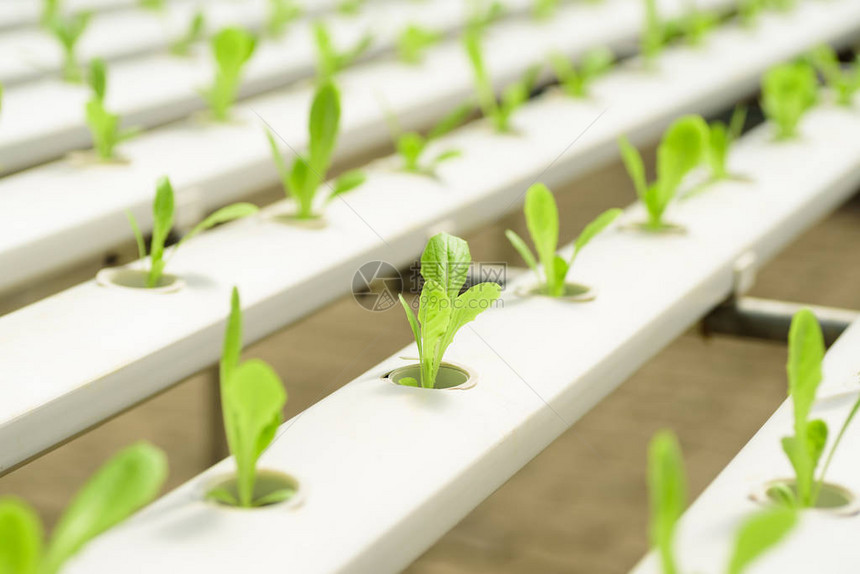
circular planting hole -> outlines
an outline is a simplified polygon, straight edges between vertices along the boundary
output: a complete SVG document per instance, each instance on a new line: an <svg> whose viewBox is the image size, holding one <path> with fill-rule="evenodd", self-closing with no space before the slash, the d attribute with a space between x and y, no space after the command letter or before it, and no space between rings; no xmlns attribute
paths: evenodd
<svg viewBox="0 0 860 574"><path fill-rule="evenodd" d="M392 370L383 377L389 379L392 383L410 388L418 388L424 390L465 390L474 387L478 379L464 368L447 363L443 363L440 368L437 374L435 386L433 388L415 387L410 387L410 385L403 385L401 381L406 378L412 378L420 382L420 365L416 364L402 367Z"/></svg>
<svg viewBox="0 0 860 574"><path fill-rule="evenodd" d="M106 287L111 287L140 290L158 293L169 293L177 291L183 287L184 283L179 277L168 274L163 274L155 287L147 287L147 282L148 272L143 270L130 269L126 268L101 269L95 278L99 284Z"/></svg>
<svg viewBox="0 0 860 574"><path fill-rule="evenodd" d="M839 485L827 482L823 483L815 504L814 509L820 511L842 516L850 516L860 512L860 502L850 490ZM752 493L751 498L760 504L773 505L782 503L784 497L779 492L788 489L796 498L797 488L795 479L777 479L768 482Z"/></svg>
<svg viewBox="0 0 860 574"><path fill-rule="evenodd" d="M594 300L597 294L595 289L589 287L581 284L573 283L565 283L562 295L557 297L552 297L545 292L540 285L534 285L517 288L514 293L521 297L546 297L565 301L578 302L586 302Z"/></svg>
<svg viewBox="0 0 860 574"><path fill-rule="evenodd" d="M299 484L297 479L291 476L280 472L268 470L263 470L257 472L252 499L252 507L244 507L239 505L239 495L236 475L222 476L207 484L203 496L205 500L219 507L243 510L251 510L261 508L292 506L300 505Z"/></svg>

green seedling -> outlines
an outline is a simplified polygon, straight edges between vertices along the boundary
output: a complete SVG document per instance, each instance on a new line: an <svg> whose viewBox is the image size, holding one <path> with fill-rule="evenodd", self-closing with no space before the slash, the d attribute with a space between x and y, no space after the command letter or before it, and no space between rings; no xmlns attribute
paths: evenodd
<svg viewBox="0 0 860 574"><path fill-rule="evenodd" d="M506 236L523 259L534 272L540 285L540 293L554 297L562 297L565 293L565 280L581 250L595 237L612 223L623 211L619 209L610 209L600 214L597 218L587 225L574 242L574 250L568 261L557 253L559 230L559 219L557 206L553 196L549 189L541 183L536 183L529 188L526 195L524 211L528 230L537 253L536 257L521 237L510 229L506 231Z"/></svg>
<svg viewBox="0 0 860 574"><path fill-rule="evenodd" d="M709 126L708 143L706 157L711 173L711 181L715 182L731 178L727 165L729 152L733 143L740 137L747 117L747 108L740 106L734 110L728 125L719 121L713 123Z"/></svg>
<svg viewBox="0 0 860 574"><path fill-rule="evenodd" d="M204 13L199 9L193 16L185 33L170 44L169 49L170 53L176 56L185 57L190 54L191 48L194 44L202 40L205 34L205 30L206 26Z"/></svg>
<svg viewBox="0 0 860 574"><path fill-rule="evenodd" d="M61 13L61 0L42 0L42 7L40 19L40 23L42 27L50 29L52 23Z"/></svg>
<svg viewBox="0 0 860 574"><path fill-rule="evenodd" d="M743 25L749 28L755 25L762 12L767 9L767 0L740 0L738 4L738 15Z"/></svg>
<svg viewBox="0 0 860 574"><path fill-rule="evenodd" d="M777 139L784 140L793 138L797 136L799 123L806 112L813 107L817 99L817 81L815 72L811 65L805 62L797 62L778 66L767 72L762 81L762 93L761 106L768 119L774 123L777 131Z"/></svg>
<svg viewBox="0 0 860 574"><path fill-rule="evenodd" d="M431 238L424 250L421 260L421 274L425 282L419 298L418 316L400 294L399 299L406 313L418 350L420 366L420 381L408 376L400 381L402 385L434 389L437 375L445 353L459 330L492 305L501 294L501 286L486 282L472 286L460 295L461 290L466 280L471 260L468 244L465 240L445 233L440 233Z"/></svg>
<svg viewBox="0 0 860 574"><path fill-rule="evenodd" d="M778 11L787 12L793 10L796 5L796 0L763 0L767 8L773 9Z"/></svg>
<svg viewBox="0 0 860 574"><path fill-rule="evenodd" d="M699 10L694 1L688 0L688 4L686 14L674 25L677 29L677 34L684 38L690 44L696 46L702 45L707 35L720 23L720 15L712 11ZM668 36L672 37L671 31Z"/></svg>
<svg viewBox="0 0 860 574"><path fill-rule="evenodd" d="M8 497L0 499L0 571L4 574L57 574L66 562L96 537L124 520L155 498L161 489L168 472L167 458L161 450L145 442L140 442L122 450L104 464L77 493L58 521L49 540L44 540L44 528L36 512L27 504L16 498Z"/></svg>
<svg viewBox="0 0 860 574"><path fill-rule="evenodd" d="M644 164L638 151L622 136L619 141L622 159L635 187L638 196L645 207L648 215L647 222L642 226L646 231L659 232L673 227L663 221L663 214L677 194L678 189L687 174L702 163L705 158L708 144L709 130L706 122L700 116L683 116L674 122L665 133L657 151L657 179L650 186L646 180Z"/></svg>
<svg viewBox="0 0 860 574"><path fill-rule="evenodd" d="M504 16L505 10L504 4L499 0L469 0L467 5L468 13L466 25L466 30L473 33L482 34L489 26L498 21Z"/></svg>
<svg viewBox="0 0 860 574"><path fill-rule="evenodd" d="M614 62L615 58L611 50L604 48L596 48L585 53L578 68L574 67L568 58L560 53L554 53L550 55L550 64L565 93L576 98L582 98L587 97L591 85L593 81L610 70Z"/></svg>
<svg viewBox="0 0 860 574"><path fill-rule="evenodd" d="M459 150L453 149L448 149L441 151L429 160L423 160L430 143L447 134L462 124L472 111L473 106L467 104L459 107L445 117L430 130L426 136L414 131L402 132L396 122L396 118L391 117L392 130L396 149L402 160L402 168L405 172L433 176L439 164L461 156Z"/></svg>
<svg viewBox="0 0 860 574"><path fill-rule="evenodd" d="M170 181L166 176L158 181L156 194L153 204L153 229L149 253L149 267L146 282L146 288L154 288L160 285L165 267L168 262L165 258L165 244L173 227L174 217L174 192ZM183 237L172 250L172 257L182 244L203 231L222 223L252 215L258 211L257 207L248 203L237 203L225 207L218 210L206 218ZM126 214L135 237L140 259L145 259L147 255L144 238L136 220L131 213Z"/></svg>
<svg viewBox="0 0 860 574"><path fill-rule="evenodd" d="M86 120L93 139L94 147L99 159L103 161L109 161L115 158L115 149L118 144L129 139L138 133L138 129L120 130L120 116L110 113L105 107L105 101L107 86L107 75L105 63L100 58L91 62L89 81L93 96L86 105Z"/></svg>
<svg viewBox="0 0 860 574"><path fill-rule="evenodd" d="M332 81L339 72L351 66L370 49L373 43L373 36L369 33L365 34L350 49L342 50L337 49L327 28L322 22L315 22L314 27L314 35L317 57L317 68L318 80L320 84Z"/></svg>
<svg viewBox="0 0 860 574"><path fill-rule="evenodd" d="M63 52L63 77L66 82L77 83L82 82L82 73L76 52L78 43L90 21L92 15L88 12L64 16L56 13L49 24L50 30L59 42Z"/></svg>
<svg viewBox="0 0 860 574"><path fill-rule="evenodd" d="M147 10L154 12L163 12L167 7L166 0L138 0L138 4L142 9Z"/></svg>
<svg viewBox="0 0 860 574"><path fill-rule="evenodd" d="M543 21L547 21L553 17L557 11L560 4L560 0L534 0L532 9L532 13L535 19Z"/></svg>
<svg viewBox="0 0 860 574"><path fill-rule="evenodd" d="M336 7L336 11L340 14L346 16L357 16L363 8L367 0L341 0Z"/></svg>
<svg viewBox="0 0 860 574"><path fill-rule="evenodd" d="M258 459L273 440L277 429L283 421L282 412L287 400L287 394L278 375L268 364L257 358L240 363L242 344L242 317L238 290L234 288L232 292L230 313L227 323L219 368L222 414L227 442L236 464L236 496L227 488L219 486L207 493L207 497L227 505L245 508L254 508L284 501L295 495L295 488L285 487L255 498Z"/></svg>
<svg viewBox="0 0 860 574"><path fill-rule="evenodd" d="M256 43L256 38L243 29L236 27L230 27L220 31L211 39L211 45L216 67L213 85L202 93L210 108L211 114L214 119L221 122L229 120L231 108L235 101L241 80L242 70L255 51Z"/></svg>
<svg viewBox="0 0 860 574"><path fill-rule="evenodd" d="M727 570L727 574L742 574L756 560L772 548L784 540L797 524L798 516L796 512L787 508L770 508L752 515L743 522L735 536L734 547Z"/></svg>
<svg viewBox="0 0 860 574"><path fill-rule="evenodd" d="M809 55L809 60L822 76L829 87L836 95L838 104L844 106L851 106L855 95L860 88L860 56L851 65L843 69L834 50L830 46L822 45L814 49Z"/></svg>
<svg viewBox="0 0 860 574"><path fill-rule="evenodd" d="M312 219L318 216L314 213L315 199L330 167L338 136L341 109L339 92L333 83L325 83L318 88L313 99L309 120L309 143L307 157L296 156L290 168L288 168L271 129L266 131L273 158L279 173L285 193L297 204L296 218L303 220ZM340 176L334 181L326 202L358 187L366 180L364 174L359 171L350 171Z"/></svg>
<svg viewBox="0 0 860 574"><path fill-rule="evenodd" d="M266 26L267 34L271 37L276 38L280 38L284 35L290 24L300 17L302 13L302 8L293 0L269 0Z"/></svg>
<svg viewBox="0 0 860 574"><path fill-rule="evenodd" d="M423 60L426 50L439 42L443 36L441 33L427 29L418 25L412 24L402 30L398 36L396 43L398 58L403 62L412 65L420 64Z"/></svg>
<svg viewBox="0 0 860 574"><path fill-rule="evenodd" d="M464 36L465 46L473 72L478 103L485 117L489 119L495 130L499 133L509 133L513 132L511 121L514 112L528 100L540 70L539 67L532 67L519 82L509 85L502 93L498 100L485 65L481 45L481 34L469 29Z"/></svg>
<svg viewBox="0 0 860 574"><path fill-rule="evenodd" d="M810 418L818 387L822 379L821 365L825 350L821 329L814 314L809 309L801 309L793 318L789 333L789 353L787 365L788 393L793 405L794 425L794 435L782 438L782 447L795 472L795 489L779 485L768 494L790 507L809 508L815 506L832 458L847 428L860 406L860 399L853 407L840 430L817 480L815 474L828 439L828 426L823 420Z"/></svg>
<svg viewBox="0 0 860 574"><path fill-rule="evenodd" d="M661 19L657 6L657 0L643 0L645 4L643 29L640 41L640 51L647 65L653 65L656 59L662 51L667 41L667 27Z"/></svg>

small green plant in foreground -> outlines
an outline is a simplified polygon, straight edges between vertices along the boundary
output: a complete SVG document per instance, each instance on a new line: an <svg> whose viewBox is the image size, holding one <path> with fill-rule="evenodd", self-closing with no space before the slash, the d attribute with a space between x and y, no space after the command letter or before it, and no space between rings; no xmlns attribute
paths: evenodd
<svg viewBox="0 0 860 574"><path fill-rule="evenodd" d="M761 107L770 121L774 123L777 131L777 139L784 140L796 137L799 124L805 113L815 105L817 98L817 80L815 72L811 65L805 62L797 62L778 66L769 70L763 78L762 85Z"/></svg>
<svg viewBox="0 0 860 574"><path fill-rule="evenodd" d="M418 350L420 366L420 381L408 376L399 382L407 386L434 388L438 372L445 352L460 329L492 305L501 294L501 286L486 282L472 286L460 295L472 260L466 240L441 232L430 239L421 257L421 274L425 282L419 297L419 310L417 316L401 294L399 298L406 313Z"/></svg>
<svg viewBox="0 0 860 574"><path fill-rule="evenodd" d="M790 461L796 476L794 490L785 485L772 488L769 495L789 507L809 508L815 506L822 487L827 470L845 431L860 407L860 399L856 402L842 426L817 479L815 474L828 439L828 426L823 420L810 418L818 387L822 379L821 365L825 350L821 329L813 313L807 309L801 309L793 318L789 334L789 353L787 365L788 393L793 405L794 423L794 435L782 438L782 447Z"/></svg>
<svg viewBox="0 0 860 574"><path fill-rule="evenodd" d="M674 549L674 542L677 525L686 505L687 490L686 479L681 452L677 439L672 432L664 430L655 434L650 443L648 459L648 482L651 513L650 526L651 545L656 549L663 574L681 574ZM726 574L741 574L759 557L782 541L797 523L797 513L790 509L777 507L764 510L749 517L742 523L735 536L734 544Z"/></svg>
<svg viewBox="0 0 860 574"><path fill-rule="evenodd" d="M830 46L822 45L814 49L809 55L809 60L822 76L827 84L836 94L838 104L844 106L851 106L855 95L860 88L860 57L856 58L852 65L843 68L834 50Z"/></svg>
<svg viewBox="0 0 860 574"><path fill-rule="evenodd" d="M133 129L124 131L120 129L120 119L118 115L108 112L105 107L105 101L107 86L107 75L105 63L100 59L96 59L91 63L89 81L93 95L86 105L86 119L94 144L94 148L100 160L107 161L115 158L115 149L118 144L136 135L139 130Z"/></svg>
<svg viewBox="0 0 860 574"><path fill-rule="evenodd" d="M436 44L442 39L443 35L437 31L431 30L415 24L410 24L398 34L396 45L398 57L402 62L413 65L417 65L423 61L424 54L426 50Z"/></svg>
<svg viewBox="0 0 860 574"><path fill-rule="evenodd" d="M459 150L453 149L443 150L427 161L422 160L430 143L447 134L463 123L472 111L473 107L467 104L457 108L441 120L424 136L414 131L402 132L396 124L396 119L392 118L395 147L402 160L402 169L407 172L432 176L440 163L460 156Z"/></svg>
<svg viewBox="0 0 860 574"><path fill-rule="evenodd" d="M146 283L146 288L154 288L159 286L167 260L165 260L165 244L172 229L174 220L174 192L169 179L164 177L157 182L157 189L153 205L153 229L149 253L149 268ZM218 210L206 218L182 238L172 250L173 256L183 243L200 233L216 225L254 214L259 210L256 206L248 203L237 203L225 207ZM135 217L128 211L127 216L136 240L140 259L145 259L147 255L144 238Z"/></svg>
<svg viewBox="0 0 860 574"><path fill-rule="evenodd" d="M211 114L214 119L221 122L229 120L229 114L237 96L243 69L255 51L256 45L255 37L243 29L236 27L230 27L220 31L211 39L211 45L216 67L214 82L211 87L203 91L202 95L209 105Z"/></svg>
<svg viewBox="0 0 860 574"><path fill-rule="evenodd" d="M550 190L541 183L536 183L527 190L525 202L525 214L527 226L538 256L537 259L522 238L510 229L506 231L506 236L525 262L536 273L542 293L554 297L559 297L565 294L565 280L578 254L589 242L613 222L623 211L619 209L610 209L600 214L597 218L587 225L574 242L574 249L569 261L557 254L559 227L559 218L556 203ZM538 265L538 259L543 270L543 276Z"/></svg>
<svg viewBox="0 0 860 574"><path fill-rule="evenodd" d="M294 200L297 206L296 218L305 220L317 217L314 212L316 196L325 179L331 163L337 140L341 113L339 92L333 83L326 83L317 88L312 104L309 119L309 145L306 157L296 156L291 166L287 167L272 131L267 129L266 134L270 145L272 156L278 170L283 187L288 197ZM366 178L362 171L354 170L345 173L336 179L326 200L327 202L362 185Z"/></svg>
<svg viewBox="0 0 860 574"><path fill-rule="evenodd" d="M614 63L615 57L611 50L604 48L596 48L585 53L579 66L575 68L566 56L560 53L554 53L550 55L550 64L565 93L576 98L582 98L587 97L590 86L595 79L609 71Z"/></svg>
<svg viewBox="0 0 860 574"><path fill-rule="evenodd" d="M227 323L219 371L223 421L228 444L236 464L236 490L238 498L226 487L217 487L206 494L207 498L232 506L247 508L260 507L284 501L296 494L294 488L284 487L255 499L254 495L257 478L257 460L271 443L282 420L282 411L287 401L287 394L277 373L262 360L254 359L240 363L242 344L242 317L238 290L233 288L230 313Z"/></svg>
<svg viewBox="0 0 860 574"><path fill-rule="evenodd" d="M193 16L189 23L188 27L184 34L172 42L169 47L170 53L175 56L184 57L188 56L193 45L203 39L206 29L206 25L205 16L202 10L198 10Z"/></svg>
<svg viewBox="0 0 860 574"><path fill-rule="evenodd" d="M510 133L514 130L511 125L511 120L515 111L527 102L538 75L539 69L535 67L529 70L521 80L510 85L503 91L500 99L497 98L483 59L480 33L469 29L464 36L465 47L472 67L474 77L478 103L485 117L489 119L497 132L502 133Z"/></svg>
<svg viewBox="0 0 860 574"><path fill-rule="evenodd" d="M731 178L728 168L728 156L732 145L741 135L747 116L747 108L740 106L734 110L728 125L720 121L710 123L706 157L711 173L711 181L715 182Z"/></svg>
<svg viewBox="0 0 860 574"><path fill-rule="evenodd" d="M57 523L46 545L43 536L44 528L38 516L30 506L15 497L0 498L0 571L4 574L56 574L69 559L76 554L93 539L124 520L156 497L165 481L168 470L167 458L161 450L144 441L123 449L104 464L77 493Z"/></svg>
<svg viewBox="0 0 860 574"><path fill-rule="evenodd" d="M276 38L281 38L285 33L290 24L299 18L302 13L302 8L293 0L269 0L266 27L267 34L271 37Z"/></svg>
<svg viewBox="0 0 860 574"><path fill-rule="evenodd" d="M338 73L351 66L370 49L373 43L373 36L369 33L364 35L351 47L345 50L338 50L333 41L327 27L321 22L315 22L314 27L314 38L317 56L317 74L319 83L322 84L334 80Z"/></svg>
<svg viewBox="0 0 860 574"><path fill-rule="evenodd" d="M63 52L63 79L68 82L77 83L82 82L82 71L76 53L78 43L87 28L91 18L91 13L85 12L64 16L56 13L49 23L49 29L59 42Z"/></svg>
<svg viewBox="0 0 860 574"><path fill-rule="evenodd" d="M622 158L626 168L633 182L638 196L647 210L648 218L643 228L648 231L659 231L672 227L663 221L664 212L677 194L678 189L686 175L693 169L701 164L706 154L709 130L707 124L701 117L692 115L680 118L673 123L664 134L657 151L657 180L649 185L646 180L644 164L638 151L622 136L619 141Z"/></svg>

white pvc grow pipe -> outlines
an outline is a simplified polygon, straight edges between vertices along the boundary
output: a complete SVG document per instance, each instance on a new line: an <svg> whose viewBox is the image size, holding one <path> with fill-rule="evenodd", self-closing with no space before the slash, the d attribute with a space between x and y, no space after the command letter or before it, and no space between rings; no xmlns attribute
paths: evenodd
<svg viewBox="0 0 860 574"><path fill-rule="evenodd" d="M5 32L11 29L28 26L34 26L39 23L41 16L42 2L34 0L4 0L0 5L0 31ZM63 3L64 12L70 13L93 12L100 13L123 9L136 9L138 0L68 0ZM170 0L171 7L190 0Z"/></svg>
<svg viewBox="0 0 860 574"><path fill-rule="evenodd" d="M130 144L122 151L135 161L130 169L95 169L79 171L60 163L0 180L0 267L9 271L0 275L0 289L12 287L112 246L129 237L124 212L131 209L143 226L149 227L153 183L159 175L169 174L189 211L201 213L275 183L278 179L256 113L267 119L294 149L303 149L306 139L306 116L310 94L304 91L285 96L258 99L241 113L246 123L222 127L202 128L184 125L160 131ZM768 67L822 41L842 43L860 28L860 7L843 0L825 6L814 3L800 4L795 15L764 18L755 34L729 27L714 32L709 49L674 48L666 53L665 72L654 77L634 71L611 76L599 85L597 94L608 99L590 106L575 102L556 102L554 106L573 110L579 119L565 127L549 118L550 134L539 143L548 148L546 164L607 106L609 110L595 127L611 126L593 157L597 159L615 156L614 138L624 130L644 139L653 136L675 116L688 110L711 111L755 90L759 75ZM471 92L470 72L458 44L434 51L420 70L394 64L381 64L343 74L344 117L340 151L346 157L390 138L380 99L388 103L407 128L425 124L447 112ZM541 54L520 48L513 54L511 46L528 46L536 35L548 36L547 28L516 27L489 44L490 65L501 82L516 76ZM581 53L589 43L600 42L609 32L612 21L580 19L552 32L578 40L570 45ZM577 163L569 169L582 169L588 163ZM631 82L643 95L628 90ZM584 153L581 143L571 153ZM193 156L183 150L198 150Z"/></svg>
<svg viewBox="0 0 860 574"><path fill-rule="evenodd" d="M482 124L471 126L439 142L440 150L450 145L463 151L463 159L443 166L440 182L379 169L370 171L366 185L328 207L329 228L321 231L305 230L262 219L245 221L189 241L171 263L170 272L186 277L188 289L166 296L101 288L92 281L0 318L0 339L5 345L0 361L0 471L13 466L216 361L226 301L234 283L240 286L247 309L247 340L257 340L346 292L357 267L369 260L383 260L402 266L419 254L428 235L441 228L465 231L518 208L527 185L539 178L550 185L564 181L614 156L617 135L625 132L639 136L658 128L693 102L709 107L723 106L734 93L725 87L719 98L713 94L715 71L725 68L737 71L738 53L755 60L737 31L713 40L724 49L708 51L715 60L684 48L666 54L664 74L652 77L635 69L613 75L595 87L595 100L584 103L551 95L523 109L516 119L520 137L497 137ZM856 158L851 155L855 142L836 155L831 169L850 183ZM798 213L798 230L823 212L808 210ZM823 114L823 118L846 116L845 129L857 119L848 112ZM835 185L824 170L820 186ZM121 212L115 224L128 235ZM38 361L48 348L55 360ZM558 155L580 135L569 153ZM44 317L50 317L50 329L45 328ZM807 10L805 24L814 21Z"/></svg>
<svg viewBox="0 0 860 574"><path fill-rule="evenodd" d="M112 572L120 562L129 572L176 571L236 572L252 557L256 568L274 569L288 559L291 569L305 573L388 573L402 569L634 371L732 291L737 260L752 256L763 262L849 196L860 182L860 141L851 134L860 124L856 113L824 108L812 113L798 142L777 145L768 125L743 138L732 154L732 169L752 178L753 183L726 182L676 207L669 218L687 227L688 234L652 236L612 229L582 253L574 271L576 280L599 288L599 297L589 304L572 304L543 298L517 299L508 293L503 308L490 310L458 335L448 358L471 369L480 378L473 390L453 392L396 387L379 377L405 362L399 355L415 355L413 346L405 349L285 424L261 466L295 475L305 490L303 506L290 510L274 508L248 512L225 511L199 499L212 475L232 470L229 459L183 486L136 517L97 540L67 567L70 574ZM263 292L239 281L248 299L249 313L257 318ZM420 194L412 208L419 211L439 200ZM645 216L637 205L626 213L627 222ZM214 243L234 231L228 230L203 239Z"/></svg>
<svg viewBox="0 0 860 574"><path fill-rule="evenodd" d="M749 495L768 481L793 477L793 472L780 444L781 437L793 434L792 401L786 401L687 511L681 521L675 545L681 571L720 574L725 572L735 535L742 521L763 507L749 499ZM860 528L860 516L838 516L817 510L803 511L800 522L784 541L766 554L749 569L749 574L762 573L825 572L829 574L854 574L860 569L860 548L856 543ZM837 341L827 354L823 366L824 376L811 417L824 419L831 432L827 452L860 392L860 323L855 323ZM860 494L860 428L855 420L840 444L825 481L846 487L856 495ZM633 570L636 574L655 574L661 571L655 556L650 555Z"/></svg>

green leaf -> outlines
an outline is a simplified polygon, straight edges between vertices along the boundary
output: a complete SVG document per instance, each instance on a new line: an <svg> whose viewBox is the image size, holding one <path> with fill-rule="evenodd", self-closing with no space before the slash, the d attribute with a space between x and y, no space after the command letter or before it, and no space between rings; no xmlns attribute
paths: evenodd
<svg viewBox="0 0 860 574"><path fill-rule="evenodd" d="M622 159L629 176L633 182L637 195L643 202L648 192L648 188L643 161L638 151L629 141L625 136L621 136L618 141Z"/></svg>
<svg viewBox="0 0 860 574"><path fill-rule="evenodd" d="M574 252L571 260L571 264L578 254L586 245L611 224L623 213L623 210L615 208L604 211L586 226L574 242Z"/></svg>
<svg viewBox="0 0 860 574"><path fill-rule="evenodd" d="M419 64L423 59L424 52L430 47L440 41L442 37L440 33L427 29L415 24L411 24L399 32L396 43L398 56L401 61L411 65Z"/></svg>
<svg viewBox="0 0 860 574"><path fill-rule="evenodd" d="M450 149L442 152L433 158L432 164L435 166L439 164L449 160L458 158L462 156L462 151L454 149Z"/></svg>
<svg viewBox="0 0 860 574"><path fill-rule="evenodd" d="M288 196L290 193L290 172L282 155L273 133L270 129L266 128L266 135L270 148L272 158L278 172L283 187Z"/></svg>
<svg viewBox="0 0 860 574"><path fill-rule="evenodd" d="M419 358L422 354L422 343L421 330L418 321L418 319L415 315L414 311L404 298L402 294L398 294L399 300L406 314L418 350Z"/></svg>
<svg viewBox="0 0 860 574"><path fill-rule="evenodd" d="M164 264L163 260L165 243L173 226L174 204L174 193L170 180L166 177L162 177L157 183L156 195L153 205L153 232L150 247L150 270L147 280L147 287L152 288L157 285L161 277Z"/></svg>
<svg viewBox="0 0 860 574"><path fill-rule="evenodd" d="M240 299L238 288L234 286L231 293L230 310L226 325L221 357L219 365L219 375L222 385L229 377L232 372L239 363L242 347L242 319Z"/></svg>
<svg viewBox="0 0 860 574"><path fill-rule="evenodd" d="M710 126L708 151L707 157L713 179L717 180L724 179L727 175L727 160L730 143L730 137L727 127L722 122L716 122Z"/></svg>
<svg viewBox="0 0 860 574"><path fill-rule="evenodd" d="M425 281L433 281L442 287L450 297L456 297L465 282L471 261L471 257L467 241L443 232L432 237L425 248L421 260L421 274Z"/></svg>
<svg viewBox="0 0 860 574"><path fill-rule="evenodd" d="M95 537L122 521L155 498L158 494L166 478L168 469L166 456L161 450L145 442L140 442L122 450L99 469L76 495L61 517L54 530L45 558L46 572L55 573L72 556Z"/></svg>
<svg viewBox="0 0 860 574"><path fill-rule="evenodd" d="M555 256L558 243L559 229L559 220L557 207L553 195L546 186L540 183L535 183L529 188L526 194L524 210L527 226L545 275L547 291L551 293L557 290L555 283L557 276L554 270Z"/></svg>
<svg viewBox="0 0 860 574"><path fill-rule="evenodd" d="M442 118L429 132L427 138L429 140L433 140L443 136L449 133L464 123L464 122L472 112L473 108L472 104L464 104L459 106Z"/></svg>
<svg viewBox="0 0 860 574"><path fill-rule="evenodd" d="M532 269L538 277L539 282L541 280L537 262L529 247L521 237L512 230L506 230L505 234L506 236L528 266L528 267Z"/></svg>
<svg viewBox="0 0 860 574"><path fill-rule="evenodd" d="M255 205L248 203L235 203L219 209L210 215L194 227L190 232L185 235L176 247L174 251L187 240L189 240L200 233L217 225L238 219L250 216L258 212L259 208Z"/></svg>
<svg viewBox="0 0 860 574"><path fill-rule="evenodd" d="M137 222L136 219L130 211L126 211L126 216L134 234L138 251L138 255L140 259L144 259L146 256L146 252L145 241Z"/></svg>
<svg viewBox="0 0 860 574"><path fill-rule="evenodd" d="M267 33L272 37L279 38L283 36L289 24L301 16L302 12L302 8L293 0L269 0L268 7L266 26Z"/></svg>
<svg viewBox="0 0 860 574"><path fill-rule="evenodd" d="M421 386L425 388L434 388L436 377L446 346L444 342L452 314L452 305L444 284L425 277L425 282L420 295L420 303L418 317L421 327L421 333L422 339L420 361L421 365Z"/></svg>
<svg viewBox="0 0 860 574"><path fill-rule="evenodd" d="M277 490L263 496L253 501L253 506L258 507L262 507L275 504L286 501L294 496L296 492L296 490L292 488L282 488L284 489Z"/></svg>
<svg viewBox="0 0 860 574"><path fill-rule="evenodd" d="M478 103L484 116L495 122L499 114L499 108L494 90L485 66L483 57L480 32L475 29L467 29L463 37L464 44L473 73Z"/></svg>
<svg viewBox="0 0 860 574"><path fill-rule="evenodd" d="M363 185L366 180L366 176L364 172L359 170L353 170L345 173L335 180L332 191L327 199L328 202L337 197L355 189L360 186Z"/></svg>
<svg viewBox="0 0 860 574"><path fill-rule="evenodd" d="M206 23L204 14L201 10L197 10L190 21L186 32L170 44L169 49L170 53L175 56L188 56L193 45L197 42L202 40L205 32Z"/></svg>
<svg viewBox="0 0 860 574"><path fill-rule="evenodd" d="M484 282L473 286L457 297L453 305L453 309L442 345L442 353L447 349L460 329L486 310L490 309L492 305L501 295L501 288L497 283Z"/></svg>
<svg viewBox="0 0 860 574"><path fill-rule="evenodd" d="M209 491L205 495L206 499L230 506L239 506L239 502L227 488L219 487Z"/></svg>
<svg viewBox="0 0 860 574"><path fill-rule="evenodd" d="M416 387L420 387L419 382L415 378L411 377L404 377L399 380L399 384L402 386Z"/></svg>
<svg viewBox="0 0 860 574"><path fill-rule="evenodd" d="M676 120L665 133L657 150L657 175L661 190L666 194L674 195L675 191L687 173L699 165L705 157L709 128L704 119L695 115L689 115ZM668 203L668 198L663 199Z"/></svg>
<svg viewBox="0 0 860 574"><path fill-rule="evenodd" d="M815 103L817 99L817 80L814 70L811 65L805 62L798 62L789 64L784 64L771 69L765 75L762 82L762 93L761 106L769 120L776 124L778 139L788 139L796 136L799 123L803 116Z"/></svg>
<svg viewBox="0 0 860 574"><path fill-rule="evenodd" d="M309 131L310 141L308 149L308 168L317 174L319 179L323 179L328 169L336 143L339 127L341 110L340 103L340 94L333 83L325 83L317 88L312 105L309 120Z"/></svg>
<svg viewBox="0 0 860 574"><path fill-rule="evenodd" d="M650 536L652 545L656 548L661 559L664 574L678 574L678 569L675 560L673 546L676 526L686 506L686 480L681 452L676 437L669 431L660 431L652 438L649 449L648 468L648 476L651 512Z"/></svg>
<svg viewBox="0 0 860 574"><path fill-rule="evenodd" d="M414 132L408 132L399 136L396 143L397 149L403 160L405 170L412 172L420 171L419 159L426 147L426 141L421 135Z"/></svg>
<svg viewBox="0 0 860 574"><path fill-rule="evenodd" d="M90 69L89 82L95 96L99 101L104 100L106 93L107 78L105 61L99 58L95 58L90 65Z"/></svg>
<svg viewBox="0 0 860 574"><path fill-rule="evenodd" d="M228 119L230 109L235 101L241 79L242 69L254 53L256 46L256 38L245 30L238 27L228 27L217 33L211 40L211 46L216 65L216 70L214 83L204 94L209 104L213 117L218 121L224 121Z"/></svg>
<svg viewBox="0 0 860 574"><path fill-rule="evenodd" d="M569 270L569 265L567 261L559 255L555 255L552 268L553 277L548 282L547 286L549 295L555 297L563 296L565 280Z"/></svg>
<svg viewBox="0 0 860 574"><path fill-rule="evenodd" d="M42 552L42 526L39 518L30 506L15 498L7 497L0 500L0 574L37 574Z"/></svg>
<svg viewBox="0 0 860 574"><path fill-rule="evenodd" d="M653 61L662 50L665 40L664 27L660 19L656 0L644 0L645 4L645 11L644 28L641 37L641 45L640 50L647 61Z"/></svg>
<svg viewBox="0 0 860 574"><path fill-rule="evenodd" d="M732 556L729 563L728 574L742 574L750 564L782 541L796 525L798 519L796 511L789 508L779 507L758 512L745 520L736 534Z"/></svg>

